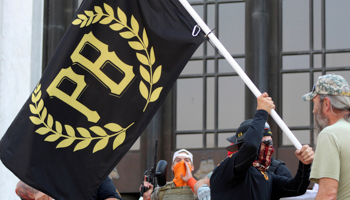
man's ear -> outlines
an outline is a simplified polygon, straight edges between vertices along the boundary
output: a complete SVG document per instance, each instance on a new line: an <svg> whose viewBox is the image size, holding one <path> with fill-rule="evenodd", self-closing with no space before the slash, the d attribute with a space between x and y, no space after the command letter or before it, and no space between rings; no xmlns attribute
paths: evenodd
<svg viewBox="0 0 350 200"><path fill-rule="evenodd" d="M331 106L330 99L327 97L325 97L323 101L323 106L322 104L323 110L324 114L326 112L330 112L331 108Z"/></svg>
<svg viewBox="0 0 350 200"><path fill-rule="evenodd" d="M172 164L171 169L173 172L174 170L174 164Z"/></svg>

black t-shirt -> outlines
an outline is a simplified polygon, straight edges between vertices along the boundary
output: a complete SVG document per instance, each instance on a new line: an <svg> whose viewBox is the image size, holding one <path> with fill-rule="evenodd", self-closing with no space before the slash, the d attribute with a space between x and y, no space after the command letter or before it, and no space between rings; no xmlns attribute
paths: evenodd
<svg viewBox="0 0 350 200"><path fill-rule="evenodd" d="M88 200L104 200L107 198L111 198L113 197L122 200L122 199L116 191L116 187L114 185L112 181L108 176L95 192L91 198Z"/></svg>
<svg viewBox="0 0 350 200"><path fill-rule="evenodd" d="M262 131L258 130L264 130L264 126L267 119L268 113L263 110L258 110L255 115L251 126L245 134L244 141L238 152L223 160L215 169L210 179L211 195L212 200L240 199L245 200L270 200L272 193L276 193L276 196L281 197L294 196L304 194L310 182L309 179L310 165L303 165L300 161L297 175L292 179L285 177L276 175L270 171L262 172L252 166L252 164L256 158L257 154L262 138Z"/></svg>

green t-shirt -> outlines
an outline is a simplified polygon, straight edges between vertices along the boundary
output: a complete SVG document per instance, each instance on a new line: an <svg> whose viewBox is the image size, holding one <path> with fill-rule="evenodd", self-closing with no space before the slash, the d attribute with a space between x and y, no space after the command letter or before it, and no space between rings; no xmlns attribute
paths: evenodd
<svg viewBox="0 0 350 200"><path fill-rule="evenodd" d="M317 144L316 151L312 165L310 180L313 182L318 183L320 178L330 178L334 179L338 181L338 185L337 198L338 200L350 198L350 123L344 119L340 119L334 124L323 129L319 135L317 140Z"/></svg>

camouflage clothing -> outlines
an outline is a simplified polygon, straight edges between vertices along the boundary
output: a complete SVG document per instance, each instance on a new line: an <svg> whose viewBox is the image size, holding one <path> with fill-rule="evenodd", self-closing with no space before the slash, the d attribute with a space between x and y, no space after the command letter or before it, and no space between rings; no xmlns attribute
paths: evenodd
<svg viewBox="0 0 350 200"><path fill-rule="evenodd" d="M319 77L311 92L302 96L303 100L312 100L317 94L338 95L346 96L350 96L350 88L346 80L341 76L340 75L328 74L329 75L324 75Z"/></svg>
<svg viewBox="0 0 350 200"><path fill-rule="evenodd" d="M154 191L151 196L151 200L196 200L198 199L196 196L188 186L176 187L174 182L172 180L171 182L167 182L166 185L160 188L161 187L156 187L154 190Z"/></svg>

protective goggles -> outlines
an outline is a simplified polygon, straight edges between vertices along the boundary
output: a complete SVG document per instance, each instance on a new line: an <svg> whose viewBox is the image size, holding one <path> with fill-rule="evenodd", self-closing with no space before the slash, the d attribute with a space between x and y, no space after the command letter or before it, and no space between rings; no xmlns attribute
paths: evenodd
<svg viewBox="0 0 350 200"><path fill-rule="evenodd" d="M262 143L264 143L266 145L273 145L273 141L271 140L263 140Z"/></svg>

